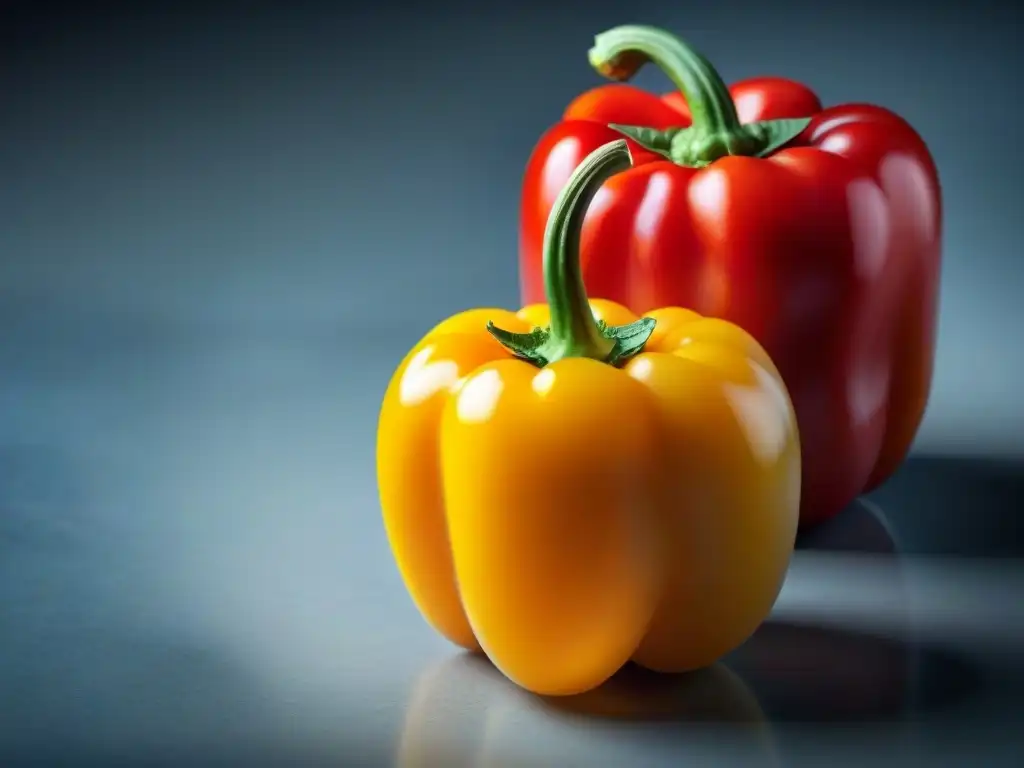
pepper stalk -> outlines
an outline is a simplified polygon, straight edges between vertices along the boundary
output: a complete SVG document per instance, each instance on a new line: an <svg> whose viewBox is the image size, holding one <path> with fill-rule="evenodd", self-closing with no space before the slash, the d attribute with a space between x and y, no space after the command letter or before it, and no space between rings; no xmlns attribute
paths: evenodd
<svg viewBox="0 0 1024 768"><path fill-rule="evenodd" d="M516 356L541 368L564 358L585 357L618 366L640 352L653 332L656 322L653 318L644 318L623 326L609 326L594 317L585 291L580 261L580 242L583 223L590 203L608 178L633 166L626 140L618 139L602 146L587 156L575 170L555 201L547 222L543 246L543 273L551 320L549 328L536 328L526 333L509 332L487 323L488 332Z"/></svg>
<svg viewBox="0 0 1024 768"><path fill-rule="evenodd" d="M724 81L707 59L682 40L662 29L638 25L622 25L597 35L588 55L591 65L602 75L616 81L628 81L646 62L653 62L664 71L682 95L691 113L691 127L660 130L644 126L609 125L614 129L651 151L681 166L701 168L724 156L765 157L794 139L810 124L810 118L780 119L741 124L734 102Z"/></svg>

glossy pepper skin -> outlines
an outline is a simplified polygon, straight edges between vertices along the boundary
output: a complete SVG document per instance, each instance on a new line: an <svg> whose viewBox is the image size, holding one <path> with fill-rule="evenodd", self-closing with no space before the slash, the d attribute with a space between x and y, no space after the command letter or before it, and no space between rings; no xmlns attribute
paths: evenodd
<svg viewBox="0 0 1024 768"><path fill-rule="evenodd" d="M507 677L530 691L550 695L576 694L597 687L631 658L656 671L679 671L707 666L745 640L770 612L786 573L797 529L800 479L799 440L791 402L772 361L757 342L739 327L676 307L661 308L640 319L618 303L588 300L579 274L578 237L585 209L605 178L631 165L625 141L618 139L592 152L571 176L553 209L546 239L545 270L548 302L519 310L473 309L445 320L414 346L395 372L384 398L378 428L377 473L385 528L400 572L415 604L435 630L466 649L481 649Z"/></svg>
<svg viewBox="0 0 1024 768"><path fill-rule="evenodd" d="M626 135L636 159L636 167L607 181L588 212L582 233L583 276L590 295L622 303L637 313L672 303L742 326L760 342L778 366L796 407L803 449L802 524L812 524L836 514L860 494L882 484L905 458L924 414L932 378L940 268L941 198L936 168L924 142L904 120L882 108L857 103L825 109L806 86L774 76L747 80L727 88L707 61L675 37L656 29L627 25L599 35L589 57L594 68L612 79L626 80L647 61L655 61L679 89L663 98L624 84L605 84L578 97L538 144L527 166L522 194L520 256L522 297L527 304L542 299L542 228L556 194L583 156L618 135Z"/></svg>

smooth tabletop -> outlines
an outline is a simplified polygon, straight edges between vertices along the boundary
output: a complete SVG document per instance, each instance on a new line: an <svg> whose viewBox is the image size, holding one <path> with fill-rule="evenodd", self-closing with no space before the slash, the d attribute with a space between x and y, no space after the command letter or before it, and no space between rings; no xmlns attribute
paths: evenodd
<svg viewBox="0 0 1024 768"><path fill-rule="evenodd" d="M668 680L630 668L593 694L554 701L527 695L510 684L482 659L460 654L426 627L403 590L384 538L375 486L373 448L377 404L394 361L372 337L355 349L309 334L185 336L136 325L83 323L58 329L36 325L34 343L2 348L7 377L0 390L5 421L0 457L0 759L3 765L327 765L674 765L678 764L863 765L1011 765L1022 746L1020 690L1024 625L1019 539L1010 528L1024 482L1024 470L1008 461L915 456L885 488L803 539L772 620L726 662L694 675Z"/></svg>

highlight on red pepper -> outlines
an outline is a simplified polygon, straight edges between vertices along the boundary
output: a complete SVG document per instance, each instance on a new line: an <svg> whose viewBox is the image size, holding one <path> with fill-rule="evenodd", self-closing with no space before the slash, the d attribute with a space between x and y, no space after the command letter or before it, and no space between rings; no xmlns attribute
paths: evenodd
<svg viewBox="0 0 1024 768"><path fill-rule="evenodd" d="M612 301L588 301L580 271L579 234L587 208L605 180L632 165L626 142L620 138L599 147L582 160L553 204L543 242L543 278L547 302L519 310L475 309L455 315L428 332L399 365L385 394L378 427L377 470L384 524L400 573L416 606L437 632L467 649L481 649L504 675L530 691L551 695L575 694L597 687L631 659L652 670L674 672L705 667L742 643L769 614L787 571L798 524L800 473L799 438L791 402L775 367L760 345L740 327L672 305L639 317Z"/></svg>
<svg viewBox="0 0 1024 768"><path fill-rule="evenodd" d="M878 106L854 104L825 108L805 85L777 77L757 77L727 87L709 62L676 36L652 27L620 26L597 36L589 55L592 67L612 80L627 81L649 60L662 69L678 90L661 97L623 83L605 84L576 98L538 144L526 168L521 204L520 263L523 302L543 300L543 230L557 195L583 157L617 136L626 136L636 166L606 182L588 211L581 235L582 273L589 295L618 302L641 314L659 305L679 305L737 324L757 338L778 366L795 404L803 449L802 525L824 520L885 481L905 458L924 414L932 379L941 250L941 197L936 168L923 140L902 118Z"/></svg>

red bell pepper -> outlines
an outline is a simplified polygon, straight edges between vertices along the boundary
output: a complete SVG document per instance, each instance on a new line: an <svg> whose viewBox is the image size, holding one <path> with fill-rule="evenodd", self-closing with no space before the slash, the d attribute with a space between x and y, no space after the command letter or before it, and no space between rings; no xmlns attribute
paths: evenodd
<svg viewBox="0 0 1024 768"><path fill-rule="evenodd" d="M578 97L540 141L528 163L523 186L520 237L521 288L524 305L545 300L541 271L543 232L554 199L580 161L599 146L625 135L637 166L607 181L592 204L580 235L584 278L588 295L620 302L639 314L660 306L682 306L738 324L760 341L784 377L797 412L803 455L801 525L822 521L889 478L907 454L925 410L933 369L941 243L941 199L936 167L923 140L902 118L880 107L854 103L825 109L810 88L785 79L764 76L727 87L708 61L674 36L651 27L623 26L598 35L589 57L594 68L612 80L626 81L648 60L662 68L679 90L661 97L624 84L604 84Z"/></svg>

